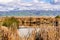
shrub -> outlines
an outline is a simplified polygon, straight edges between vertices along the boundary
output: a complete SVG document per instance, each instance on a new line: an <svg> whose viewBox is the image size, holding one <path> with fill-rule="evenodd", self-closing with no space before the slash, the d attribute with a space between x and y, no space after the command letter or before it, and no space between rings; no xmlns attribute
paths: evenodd
<svg viewBox="0 0 60 40"><path fill-rule="evenodd" d="M17 27L18 29L19 25L19 22L16 18L12 17L6 17L4 21L3 22L3 26L5 26L9 28L10 27L14 28Z"/></svg>
<svg viewBox="0 0 60 40"><path fill-rule="evenodd" d="M56 18L60 18L59 14L58 16L54 17Z"/></svg>

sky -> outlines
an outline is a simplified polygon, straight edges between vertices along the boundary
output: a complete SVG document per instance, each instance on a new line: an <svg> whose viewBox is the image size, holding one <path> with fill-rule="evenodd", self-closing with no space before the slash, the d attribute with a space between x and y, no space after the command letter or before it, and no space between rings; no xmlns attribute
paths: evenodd
<svg viewBox="0 0 60 40"><path fill-rule="evenodd" d="M60 0L0 0L0 11L5 11L18 10L53 10L51 11L58 10L59 12L60 8Z"/></svg>

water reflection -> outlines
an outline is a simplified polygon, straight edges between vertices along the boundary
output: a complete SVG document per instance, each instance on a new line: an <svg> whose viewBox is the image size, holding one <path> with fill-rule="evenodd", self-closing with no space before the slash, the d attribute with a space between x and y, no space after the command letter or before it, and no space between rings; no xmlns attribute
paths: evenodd
<svg viewBox="0 0 60 40"><path fill-rule="evenodd" d="M36 30L36 32L39 32L40 28L20 28L19 31L20 37L29 37L31 35L32 31Z"/></svg>

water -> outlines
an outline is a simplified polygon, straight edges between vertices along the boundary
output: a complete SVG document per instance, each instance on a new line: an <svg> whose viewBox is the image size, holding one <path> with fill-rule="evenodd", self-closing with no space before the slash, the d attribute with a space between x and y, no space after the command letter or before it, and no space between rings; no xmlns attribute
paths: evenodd
<svg viewBox="0 0 60 40"><path fill-rule="evenodd" d="M36 32L39 32L40 28L35 28L37 29L33 28L23 28L19 29L19 31L20 37L29 37L32 33L32 31L36 30Z"/></svg>
<svg viewBox="0 0 60 40"><path fill-rule="evenodd" d="M19 28L19 33L21 37L29 37L29 36L32 32L34 29L35 28L21 28L20 30Z"/></svg>

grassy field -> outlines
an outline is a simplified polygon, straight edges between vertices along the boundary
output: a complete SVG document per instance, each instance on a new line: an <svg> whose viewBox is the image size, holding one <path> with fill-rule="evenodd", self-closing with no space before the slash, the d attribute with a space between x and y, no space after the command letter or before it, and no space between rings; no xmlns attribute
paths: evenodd
<svg viewBox="0 0 60 40"><path fill-rule="evenodd" d="M0 17L0 40L60 40L60 17L59 16L53 17L31 17L33 16L29 17L30 16L26 17ZM22 35L24 36L21 36Z"/></svg>

